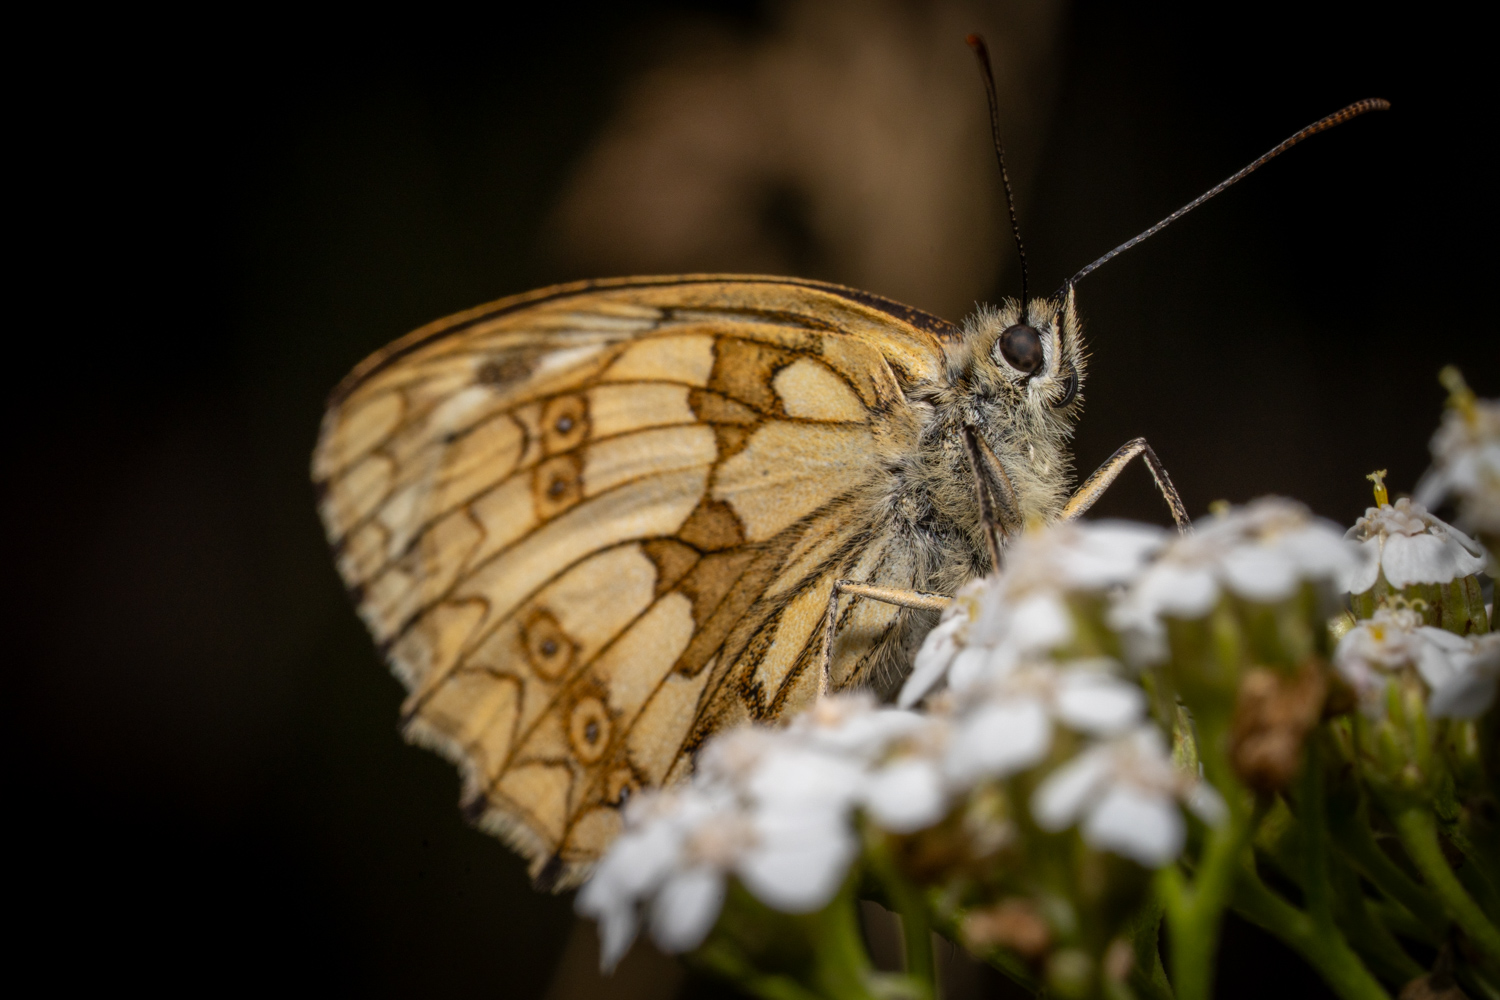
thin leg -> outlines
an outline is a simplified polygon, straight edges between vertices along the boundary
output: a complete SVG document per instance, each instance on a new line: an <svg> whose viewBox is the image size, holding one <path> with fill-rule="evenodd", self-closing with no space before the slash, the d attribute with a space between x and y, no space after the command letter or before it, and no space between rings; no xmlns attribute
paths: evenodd
<svg viewBox="0 0 1500 1000"><path fill-rule="evenodd" d="M1138 437L1121 446L1075 493L1065 506L1060 516L1060 520L1072 520L1087 511L1111 485L1131 459L1142 454L1154 479L1168 505L1179 531L1184 534L1190 532L1190 522L1186 509L1167 472L1154 451L1143 437Z"/></svg>
<svg viewBox="0 0 1500 1000"><path fill-rule="evenodd" d="M930 610L942 610L951 603L952 598L942 595L904 589L869 585L847 580L836 580L833 586L826 615L819 680L819 698L826 697L831 686L831 661L839 598L842 594L863 597L904 608Z"/></svg>

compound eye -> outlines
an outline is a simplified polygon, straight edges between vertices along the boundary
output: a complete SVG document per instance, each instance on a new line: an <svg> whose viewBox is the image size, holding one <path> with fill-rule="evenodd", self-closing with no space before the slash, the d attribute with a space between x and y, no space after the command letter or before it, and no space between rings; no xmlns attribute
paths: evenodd
<svg viewBox="0 0 1500 1000"><path fill-rule="evenodd" d="M1003 331L996 344L996 349L1009 366L1025 374L1031 374L1040 367L1044 359L1041 337L1035 329L1025 324L1016 324Z"/></svg>

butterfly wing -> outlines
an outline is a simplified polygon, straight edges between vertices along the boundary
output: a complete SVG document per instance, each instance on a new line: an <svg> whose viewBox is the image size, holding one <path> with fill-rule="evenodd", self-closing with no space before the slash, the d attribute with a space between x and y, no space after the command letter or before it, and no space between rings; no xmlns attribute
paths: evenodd
<svg viewBox="0 0 1500 1000"><path fill-rule="evenodd" d="M375 639L410 692L403 709L405 733L461 766L465 812L526 855L539 882L558 887L577 882L619 829L618 808L633 789L670 784L689 773L692 750L711 732L740 720L774 718L814 697L821 620L835 578L912 580L910 561L879 529L878 482L916 443L920 420L902 389L938 377L943 342L958 335L945 321L849 288L790 279L687 276L578 283L499 301L424 327L366 360L335 390L313 461L321 512L342 575ZM841 616L833 679L847 685L869 669L896 619L889 606L857 601Z"/></svg>

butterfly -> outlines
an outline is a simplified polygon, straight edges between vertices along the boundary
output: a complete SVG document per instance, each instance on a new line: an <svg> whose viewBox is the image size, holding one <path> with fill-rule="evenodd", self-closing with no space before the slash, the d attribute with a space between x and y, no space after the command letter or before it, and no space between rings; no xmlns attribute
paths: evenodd
<svg viewBox="0 0 1500 1000"><path fill-rule="evenodd" d="M1067 442L1082 405L1086 363L1074 283L1116 249L1050 297L1007 300L957 325L876 295L820 281L761 276L691 275L584 281L506 298L422 327L359 364L332 395L312 464L321 514L339 570L379 648L409 692L401 711L404 735L459 765L464 814L526 856L536 885L555 890L578 884L617 833L630 795L683 781L706 738L736 723L778 721L834 689L890 685L957 586L998 566L1005 539L1030 524L1080 516L1133 457L1144 456L1180 527L1187 511L1145 440L1128 442L1075 492ZM1369 108L1356 104L1302 132L1187 208L1193 207L1298 139Z"/></svg>

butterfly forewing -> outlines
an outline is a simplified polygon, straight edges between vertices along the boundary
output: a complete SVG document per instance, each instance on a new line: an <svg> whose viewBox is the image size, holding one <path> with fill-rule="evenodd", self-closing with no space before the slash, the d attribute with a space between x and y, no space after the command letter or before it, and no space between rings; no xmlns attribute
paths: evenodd
<svg viewBox="0 0 1500 1000"><path fill-rule="evenodd" d="M406 734L460 764L469 815L522 850L542 880L561 887L580 878L619 828L618 808L633 790L679 781L691 769L691 753L706 735L735 721L772 719L814 697L823 617L835 578L872 579L910 586L918 571L882 533L871 482L915 447L919 424L902 386L936 379L952 327L929 316L847 288L783 279L688 276L567 285L492 304L419 330L363 363L335 393L314 459L322 516L342 574L379 645L410 692L404 708ZM858 600L843 613L833 667L835 684L849 684L868 670L897 616L890 606Z"/></svg>

